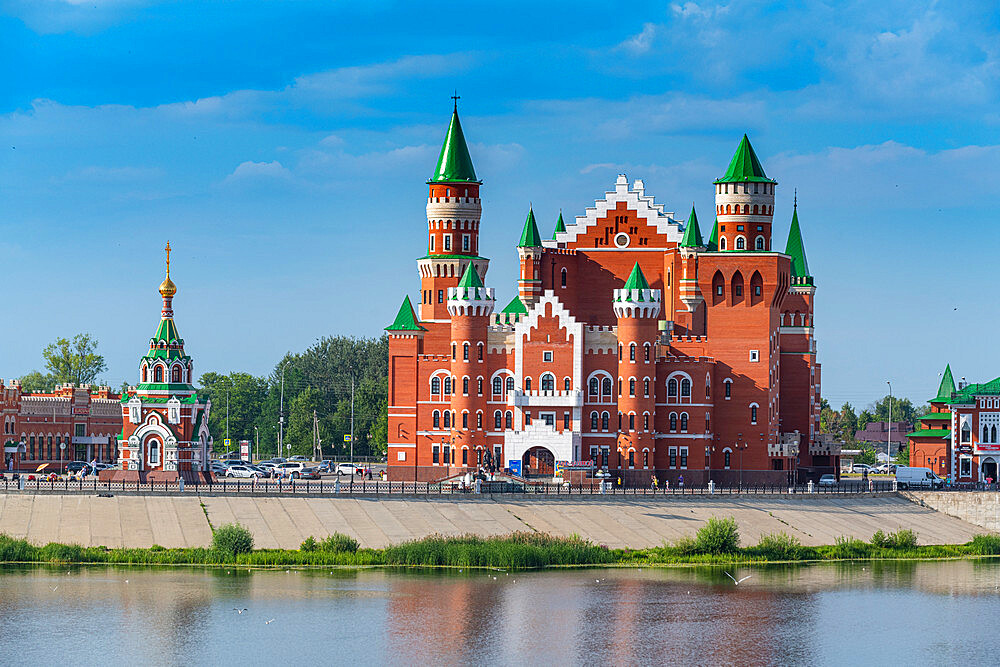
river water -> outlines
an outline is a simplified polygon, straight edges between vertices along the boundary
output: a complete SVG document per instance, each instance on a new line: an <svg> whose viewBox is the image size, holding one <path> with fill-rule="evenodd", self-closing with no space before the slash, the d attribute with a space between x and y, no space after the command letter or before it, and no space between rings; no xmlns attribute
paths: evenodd
<svg viewBox="0 0 1000 667"><path fill-rule="evenodd" d="M960 562L829 564L788 567L653 569L588 569L525 573L470 571L270 571L97 567L73 568L5 568L0 575L0 664L112 665L485 664L845 664L995 663L991 620L1000 617L1000 562ZM724 573L750 578L736 586Z"/></svg>

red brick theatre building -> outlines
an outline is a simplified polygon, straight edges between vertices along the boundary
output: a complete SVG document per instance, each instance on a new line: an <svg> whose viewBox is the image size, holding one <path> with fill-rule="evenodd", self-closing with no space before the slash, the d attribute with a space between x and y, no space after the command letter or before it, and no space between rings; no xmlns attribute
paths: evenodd
<svg viewBox="0 0 1000 667"><path fill-rule="evenodd" d="M389 469L391 479L435 480L493 462L531 476L551 477L559 462L591 461L632 484L678 483L775 483L836 470L840 451L817 441L820 381L813 322L814 279L810 276L796 210L783 253L771 248L775 182L767 176L745 135L724 175L715 181L715 221L705 241L694 210L681 221L646 193L642 181L619 176L612 190L566 225L560 213L552 239L542 239L530 209L517 245L520 267L516 297L498 310L494 289L483 284L490 261L480 254L481 182L476 176L456 108L429 187L427 253L416 261L420 278L419 315L407 296L389 328Z"/></svg>
<svg viewBox="0 0 1000 667"><path fill-rule="evenodd" d="M120 407L123 423L119 445L120 470L111 472L116 481L175 481L181 476L190 481L205 478L212 441L208 427L210 401L199 398L192 383L194 375L192 358L185 353L184 343L173 320L172 299L178 290L170 278L170 247L168 242L166 276L159 289L162 299L161 319L154 335L150 340L149 350L139 363L139 385L130 388L121 398Z"/></svg>

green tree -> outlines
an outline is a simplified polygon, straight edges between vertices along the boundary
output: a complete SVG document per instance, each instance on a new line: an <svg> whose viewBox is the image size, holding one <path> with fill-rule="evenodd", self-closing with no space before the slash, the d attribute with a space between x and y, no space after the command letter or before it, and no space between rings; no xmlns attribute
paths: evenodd
<svg viewBox="0 0 1000 667"><path fill-rule="evenodd" d="M853 442L855 432L857 429L858 418L853 407L849 402L845 402L842 406L840 412L840 417L838 426L840 438L845 442Z"/></svg>
<svg viewBox="0 0 1000 667"><path fill-rule="evenodd" d="M228 400L228 435L233 441L246 440L255 443L255 426L259 426L262 409L268 390L268 385L265 379L241 372L233 372L228 375L223 375L213 372L209 372L202 375L199 380L200 386L199 393L212 401L212 408L209 419L209 428L213 438L221 444L227 433L227 398Z"/></svg>
<svg viewBox="0 0 1000 667"><path fill-rule="evenodd" d="M891 421L904 421L913 424L917 418L923 414L922 410L926 406L921 406L921 409L915 408L909 399L893 396L891 402L891 413L892 417ZM872 410L876 421L882 421L886 422L890 421L889 417L890 411L890 401L889 396L885 396L873 405Z"/></svg>
<svg viewBox="0 0 1000 667"><path fill-rule="evenodd" d="M71 340L60 338L46 346L42 352L46 367L56 384L69 382L77 384L93 383L98 374L106 370L107 366L104 357L97 353L98 340L89 334L82 333L74 336Z"/></svg>
<svg viewBox="0 0 1000 667"><path fill-rule="evenodd" d="M55 383L54 378L48 374L43 374L36 370L25 375L20 378L21 386L23 392L49 392L53 390Z"/></svg>
<svg viewBox="0 0 1000 667"><path fill-rule="evenodd" d="M877 421L874 414L870 411L866 409L859 414L856 421L855 430L864 430L869 422Z"/></svg>

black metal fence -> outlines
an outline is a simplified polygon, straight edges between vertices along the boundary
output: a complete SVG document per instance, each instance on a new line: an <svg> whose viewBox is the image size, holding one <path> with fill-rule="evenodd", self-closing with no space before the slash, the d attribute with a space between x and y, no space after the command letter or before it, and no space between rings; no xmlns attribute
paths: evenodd
<svg viewBox="0 0 1000 667"><path fill-rule="evenodd" d="M478 487L457 482L426 482L326 479L315 481L307 480L233 479L207 484L168 482L143 483L139 482L104 482L94 479L72 480L29 480L23 477L19 479L0 479L0 492L57 493L85 493L102 494L120 492L124 493L175 494L270 495L423 496L471 495L570 496L687 496L722 495L843 495L895 493L895 481L842 482L834 486L806 485L765 485L759 484L696 486L662 488L644 487L619 487L610 482L597 482L574 485L508 481L484 481Z"/></svg>

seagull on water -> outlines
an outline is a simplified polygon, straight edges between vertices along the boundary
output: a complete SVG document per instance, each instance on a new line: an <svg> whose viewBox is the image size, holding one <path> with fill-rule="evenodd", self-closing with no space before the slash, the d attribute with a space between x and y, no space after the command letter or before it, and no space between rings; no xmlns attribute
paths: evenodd
<svg viewBox="0 0 1000 667"><path fill-rule="evenodd" d="M271 623L276 619L272 619L265 621L265 624L269 624Z"/></svg>
<svg viewBox="0 0 1000 667"><path fill-rule="evenodd" d="M241 614L248 610L245 608L240 609L238 608L234 608L233 610L240 614Z"/></svg>
<svg viewBox="0 0 1000 667"><path fill-rule="evenodd" d="M52 591L55 592L58 588L59 586L58 585L54 587L53 586Z"/></svg>
<svg viewBox="0 0 1000 667"><path fill-rule="evenodd" d="M735 585L739 585L742 582L750 578L751 578L752 575L748 575L738 580L734 577L729 572L725 571L724 573L731 579L733 580Z"/></svg>

